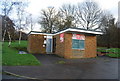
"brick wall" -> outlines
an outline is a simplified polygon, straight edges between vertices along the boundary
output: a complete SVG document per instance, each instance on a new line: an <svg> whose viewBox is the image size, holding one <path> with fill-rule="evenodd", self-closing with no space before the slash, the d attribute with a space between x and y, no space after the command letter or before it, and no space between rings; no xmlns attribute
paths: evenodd
<svg viewBox="0 0 120 81"><path fill-rule="evenodd" d="M72 34L70 33L65 33L65 53L64 51L65 55L64 57L67 58L72 58Z"/></svg>
<svg viewBox="0 0 120 81"><path fill-rule="evenodd" d="M64 57L64 53L65 47L64 48L65 44L65 38L63 42L60 42L60 34L56 35L53 37L56 38L56 47L55 54L57 54L59 56Z"/></svg>
<svg viewBox="0 0 120 81"><path fill-rule="evenodd" d="M64 41L62 44L60 41L60 35L59 34L53 37L57 38L56 39L56 49L55 54L56 54L63 57L68 59L71 58L85 58L96 57L96 36L85 36L85 50L76 49L72 49L72 33L64 33Z"/></svg>
<svg viewBox="0 0 120 81"><path fill-rule="evenodd" d="M72 49L72 33L64 33L64 41L62 42L60 42L60 34L54 36L55 39L56 37L56 47L55 47L56 49L54 53L55 54L59 55L60 56L68 59L71 58L85 58L96 57L96 36L85 36L85 50L76 49ZM46 47L43 47L44 41L44 35L29 35L28 38L28 49L29 53L46 53Z"/></svg>
<svg viewBox="0 0 120 81"><path fill-rule="evenodd" d="M28 38L28 52L31 53L46 53L46 47L43 47L44 41L44 35L40 35L36 34L38 35L34 34L36 35L33 34L31 35L29 35Z"/></svg>
<svg viewBox="0 0 120 81"><path fill-rule="evenodd" d="M96 57L96 50L97 46L96 41L96 36L86 36L85 43L85 53L84 57L88 58L91 57Z"/></svg>

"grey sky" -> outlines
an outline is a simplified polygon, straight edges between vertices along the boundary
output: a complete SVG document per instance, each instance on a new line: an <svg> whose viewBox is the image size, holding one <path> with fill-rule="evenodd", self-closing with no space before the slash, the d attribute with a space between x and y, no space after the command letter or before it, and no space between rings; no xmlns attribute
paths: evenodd
<svg viewBox="0 0 120 81"><path fill-rule="evenodd" d="M44 9L50 6L53 6L58 9L61 5L66 4L73 4L78 5L76 4L80 3L84 1L88 1L86 0L27 0L30 2L28 8L27 7L27 12L31 13L33 16L34 22L37 22L38 19L37 19L40 15L41 8L42 9ZM118 3L120 0L90 0L93 1L97 2L101 9L104 10L108 10L112 15L113 13L113 15L116 19L117 21L118 15ZM36 24L34 30L40 30L40 25Z"/></svg>
<svg viewBox="0 0 120 81"><path fill-rule="evenodd" d="M80 3L86 0L29 0L30 2L30 4L28 8L28 12L32 13L34 15L39 15L41 9L42 9L46 8L50 6L55 6L53 7L58 8L63 4L68 4L66 3L75 4ZM117 17L118 13L118 4L119 0L91 0L97 2L102 9L105 10L109 10L114 16L116 19L118 16Z"/></svg>
<svg viewBox="0 0 120 81"><path fill-rule="evenodd" d="M34 19L37 20L37 19L40 15L40 13L41 9L44 9L50 6L53 6L58 9L62 4L76 4L80 3L84 1L88 1L86 0L29 0L30 2L29 6L27 10L29 12L32 14L33 14ZM119 0L90 0L93 1L97 2L101 9L104 10L108 10L112 15L113 13L113 15L116 19L117 21L118 15L118 4ZM40 30L40 25L36 24L34 30Z"/></svg>

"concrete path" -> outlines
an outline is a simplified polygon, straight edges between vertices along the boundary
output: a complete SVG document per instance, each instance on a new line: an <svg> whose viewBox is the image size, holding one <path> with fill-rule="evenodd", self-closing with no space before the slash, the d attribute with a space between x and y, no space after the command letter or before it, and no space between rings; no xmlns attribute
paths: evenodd
<svg viewBox="0 0 120 81"><path fill-rule="evenodd" d="M41 66L3 66L3 70L4 70L20 75L34 78L43 79L118 79L118 59L116 58L100 57L96 58L84 59L67 59L61 58L55 55L35 55L37 58L42 64ZM60 61L66 62L62 64L59 64L59 60Z"/></svg>

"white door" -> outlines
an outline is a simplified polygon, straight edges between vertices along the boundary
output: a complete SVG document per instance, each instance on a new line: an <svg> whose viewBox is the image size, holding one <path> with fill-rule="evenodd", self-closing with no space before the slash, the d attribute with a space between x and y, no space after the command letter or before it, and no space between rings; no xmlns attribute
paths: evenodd
<svg viewBox="0 0 120 81"><path fill-rule="evenodd" d="M53 39L52 41L52 36L47 36L46 39L46 50L47 54L51 54L52 52L52 47L53 43L52 45Z"/></svg>

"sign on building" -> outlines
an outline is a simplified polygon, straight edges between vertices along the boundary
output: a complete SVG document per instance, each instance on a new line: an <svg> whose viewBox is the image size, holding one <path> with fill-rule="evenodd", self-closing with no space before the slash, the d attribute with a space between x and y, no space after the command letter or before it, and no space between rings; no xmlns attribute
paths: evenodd
<svg viewBox="0 0 120 81"><path fill-rule="evenodd" d="M73 34L72 39L84 40L85 40L85 36L80 34Z"/></svg>
<svg viewBox="0 0 120 81"><path fill-rule="evenodd" d="M61 34L60 35L60 42L64 42L64 33L63 33Z"/></svg>

